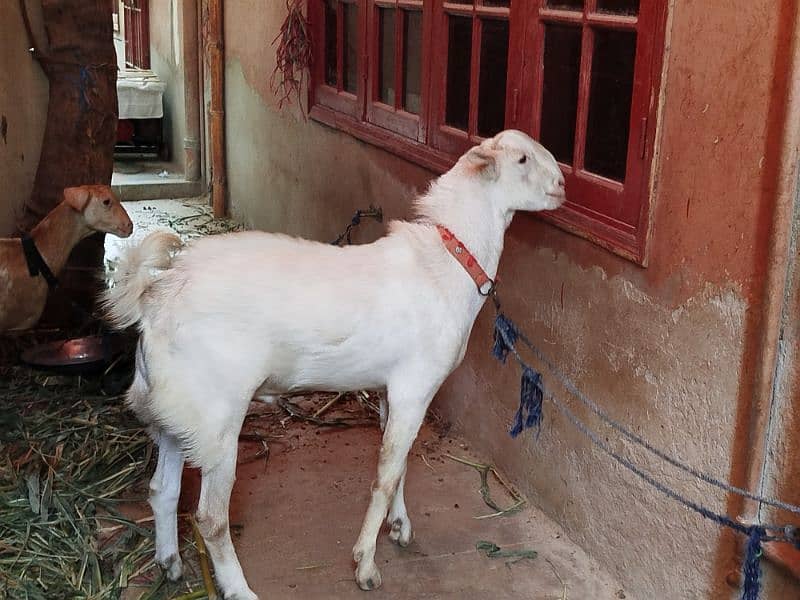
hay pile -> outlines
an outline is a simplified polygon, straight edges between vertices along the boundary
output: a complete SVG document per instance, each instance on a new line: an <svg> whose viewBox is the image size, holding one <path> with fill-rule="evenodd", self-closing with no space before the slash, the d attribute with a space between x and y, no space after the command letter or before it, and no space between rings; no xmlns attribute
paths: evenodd
<svg viewBox="0 0 800 600"><path fill-rule="evenodd" d="M102 395L99 380L45 376L17 366L0 368L0 598L58 599L87 598L98 599L125 598L168 598L203 587L188 568L188 582L167 585L153 559L153 535L149 523L132 521L122 513L127 504L145 501L152 449L148 436L124 408L120 398ZM183 552L191 566L192 549L188 543Z"/></svg>
<svg viewBox="0 0 800 600"><path fill-rule="evenodd" d="M103 377L86 378L54 376L0 363L0 600L22 598L34 600L71 599L161 600L167 598L204 598L214 587L207 576L204 583L202 566L188 520L181 517L185 577L178 583L167 582L155 562L151 512L146 505L148 479L153 470L153 445L138 421L125 409L121 397L105 395ZM377 426L378 395L361 392L348 394L314 394L281 399L276 407L255 404L243 427L240 462L268 458L268 441L280 441L292 423L323 427Z"/></svg>

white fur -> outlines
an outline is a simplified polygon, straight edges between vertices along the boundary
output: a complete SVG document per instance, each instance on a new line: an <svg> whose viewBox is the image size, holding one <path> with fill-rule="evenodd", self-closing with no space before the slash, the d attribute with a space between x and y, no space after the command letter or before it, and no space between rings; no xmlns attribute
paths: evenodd
<svg viewBox="0 0 800 600"><path fill-rule="evenodd" d="M468 152L415 203L419 217L415 222L392 222L388 235L371 244L341 248L275 234L244 232L202 238L169 261L178 240L161 234L147 239L127 260L120 279L106 297L112 318L121 326L137 321L141 332L135 380L126 398L136 414L153 426L166 456L154 476L152 504L157 514L157 556L173 577L180 573L177 543L173 534L176 505L174 479L180 477L178 444L189 460L201 467L203 479L197 519L215 566L217 580L226 598L255 598L243 576L229 536L228 503L234 476L238 436L250 398L298 390L387 389L388 412L377 478L361 532L354 548L357 583L366 590L380 586L380 575L374 561L376 537L388 511L392 539L405 546L413 536L403 496L406 457L435 392L463 358L471 329L485 298L477 293L476 285L445 248L434 225L444 224L471 250L491 278L495 276L503 244L503 236L515 210L556 209L564 200L563 177L551 154L523 133L507 130Z"/></svg>
<svg viewBox="0 0 800 600"><path fill-rule="evenodd" d="M151 285L155 271L167 269L170 265L172 257L184 244L177 235L166 231L158 231L149 235L138 245L127 249L118 262L113 278L114 285L106 293L104 301L108 307L109 316L116 326L122 328L134 325L143 318L141 298Z"/></svg>

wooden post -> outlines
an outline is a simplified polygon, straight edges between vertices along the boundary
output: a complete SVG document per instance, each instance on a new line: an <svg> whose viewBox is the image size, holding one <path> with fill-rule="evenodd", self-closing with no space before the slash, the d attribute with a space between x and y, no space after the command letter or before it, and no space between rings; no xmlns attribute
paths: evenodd
<svg viewBox="0 0 800 600"><path fill-rule="evenodd" d="M113 170L113 154L117 129L116 56L113 42L112 7L108 0L41 0L41 15L48 42L39 44L33 37L25 3L21 2L34 56L39 62L49 82L49 103L43 142L32 193L25 205L17 225L19 231L29 231L61 200L63 188L86 184L110 184ZM102 265L104 236L99 234L85 240L76 247L62 276L62 287L66 295L88 307L92 305L99 283L96 272ZM60 325L63 315L50 320Z"/></svg>
<svg viewBox="0 0 800 600"><path fill-rule="evenodd" d="M225 124L224 101L225 84L224 79L224 37L223 0L207 0L206 27L204 31L204 44L210 75L210 101L209 120L211 163L211 190L213 211L216 217L225 216L227 209L227 188L225 158Z"/></svg>

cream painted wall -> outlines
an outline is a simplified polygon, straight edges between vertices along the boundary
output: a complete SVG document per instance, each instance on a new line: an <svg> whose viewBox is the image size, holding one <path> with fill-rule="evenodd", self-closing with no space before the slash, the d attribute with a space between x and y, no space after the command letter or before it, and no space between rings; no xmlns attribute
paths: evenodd
<svg viewBox="0 0 800 600"><path fill-rule="evenodd" d="M182 23L180 9L180 0L150 0L151 68L167 85L163 100L164 106L164 134L170 150L170 160L176 172L184 172L184 158L183 145L186 132L184 82L182 63Z"/></svg>

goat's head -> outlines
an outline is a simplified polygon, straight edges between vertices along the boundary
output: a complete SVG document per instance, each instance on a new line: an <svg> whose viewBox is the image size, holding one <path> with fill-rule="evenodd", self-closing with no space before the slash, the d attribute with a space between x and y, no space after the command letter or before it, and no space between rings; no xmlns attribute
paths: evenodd
<svg viewBox="0 0 800 600"><path fill-rule="evenodd" d="M103 185L87 185L64 189L64 202L73 209L82 215L87 227L91 230L106 233L110 233L122 238L130 236L133 230L133 225L129 216L109 186Z"/></svg>
<svg viewBox="0 0 800 600"><path fill-rule="evenodd" d="M540 144L524 133L514 130L506 130L474 147L461 157L459 162L470 176L480 178L481 182L497 190L492 195L503 204L506 211L524 210L528 211L551 210L560 207L566 199L564 178L558 165L552 154Z"/></svg>

